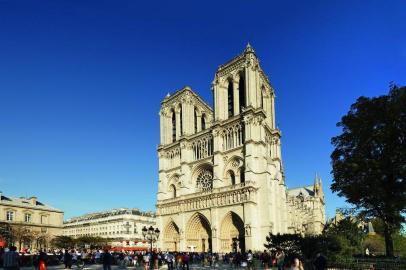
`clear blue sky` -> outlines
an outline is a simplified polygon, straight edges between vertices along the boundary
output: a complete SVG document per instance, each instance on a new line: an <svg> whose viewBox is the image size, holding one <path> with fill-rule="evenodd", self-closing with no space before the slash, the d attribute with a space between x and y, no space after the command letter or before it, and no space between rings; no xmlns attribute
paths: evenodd
<svg viewBox="0 0 406 270"><path fill-rule="evenodd" d="M159 121L158 114L160 103L165 94L190 84L207 102L212 103L210 85L217 67L242 51L248 41L253 45L264 69L276 90L277 98L277 123L283 134L282 149L288 187L312 184L315 171L323 177L329 217L333 215L336 207L344 205L344 200L331 193L330 138L340 132L335 125L359 95L375 96L386 93L390 81L406 85L406 1L199 1L122 1L34 1L0 0L0 189L6 194L16 196L37 195L40 200L64 210L66 217L114 207L138 207L145 210L154 210L158 177L156 148L159 141Z"/></svg>

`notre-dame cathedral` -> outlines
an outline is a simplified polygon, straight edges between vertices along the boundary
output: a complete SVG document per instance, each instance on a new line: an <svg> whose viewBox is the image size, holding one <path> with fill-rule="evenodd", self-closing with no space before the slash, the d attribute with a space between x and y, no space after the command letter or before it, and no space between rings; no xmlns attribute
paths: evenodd
<svg viewBox="0 0 406 270"><path fill-rule="evenodd" d="M214 101L213 109L189 87L185 87L172 95L168 95L161 103L160 116L160 144L158 148L159 164L159 178L157 198L157 224L161 231L158 246L162 251L204 251L223 252L251 250L263 250L266 236L270 233L283 233L320 234L325 223L325 205L321 179L316 176L313 185L292 189L286 188L281 151L281 132L275 124L275 92L261 67L252 46L248 45L243 53L217 68L212 86Z"/></svg>

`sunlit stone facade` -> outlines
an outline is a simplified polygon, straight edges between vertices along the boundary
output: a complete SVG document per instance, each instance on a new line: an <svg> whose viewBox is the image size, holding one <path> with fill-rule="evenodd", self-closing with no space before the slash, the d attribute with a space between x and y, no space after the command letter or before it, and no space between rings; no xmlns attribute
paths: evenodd
<svg viewBox="0 0 406 270"><path fill-rule="evenodd" d="M317 178L313 186L290 190L286 188L281 152L281 133L275 124L275 93L268 78L262 70L252 47L248 45L243 53L217 69L212 86L214 98L214 110L206 103L189 87L185 87L172 95L168 95L161 103L160 116L160 144L158 148L159 164L159 178L157 198L157 224L162 230L159 245L163 250L184 251L205 251L224 252L249 249L262 251L266 236L269 232L276 233L303 233L315 234L320 233L325 221L325 208L321 180Z"/></svg>
<svg viewBox="0 0 406 270"><path fill-rule="evenodd" d="M13 197L0 193L0 224L8 226L12 231L9 240L20 249L27 248L35 249L40 248L49 247L51 238L62 234L62 228L64 212L42 202L41 202L34 196L28 198L22 197ZM4 243L2 238L0 235L0 242ZM8 239L3 239L7 242L8 242Z"/></svg>
<svg viewBox="0 0 406 270"><path fill-rule="evenodd" d="M65 221L63 225L63 235L75 238L86 236L98 237L105 238L107 243L113 247L121 247L125 248L130 247L148 248L148 243L143 239L142 228L144 227L156 226L155 214L151 212L143 212L137 209L121 208L106 211L97 212L71 218Z"/></svg>

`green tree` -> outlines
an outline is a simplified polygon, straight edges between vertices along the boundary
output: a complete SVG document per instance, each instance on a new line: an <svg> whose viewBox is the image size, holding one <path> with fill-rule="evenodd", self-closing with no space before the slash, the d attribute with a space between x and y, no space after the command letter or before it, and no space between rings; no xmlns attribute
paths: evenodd
<svg viewBox="0 0 406 270"><path fill-rule="evenodd" d="M69 248L74 246L75 244L75 243L74 239L68 236L56 236L51 240L51 244L53 247L60 248Z"/></svg>
<svg viewBox="0 0 406 270"><path fill-rule="evenodd" d="M337 125L342 128L342 134L331 139L335 148L331 155L334 178L331 188L341 196L345 197L348 202L356 206L365 218L375 217L381 219L384 225L386 256L394 256L393 234L405 220L402 214L406 214L406 98L406 87L391 86L389 94L373 98L361 97L352 105L350 110Z"/></svg>
<svg viewBox="0 0 406 270"><path fill-rule="evenodd" d="M284 251L285 254L289 254L302 255L301 249L302 237L300 234L278 234L274 235L270 233L269 232L269 236L266 237L266 244L263 245L268 249L272 251L275 251L279 249L283 251Z"/></svg>
<svg viewBox="0 0 406 270"><path fill-rule="evenodd" d="M87 236L83 236L76 239L75 238L75 242L78 246L82 247L89 246L92 248L97 247L103 246L102 245L106 244L106 240L105 239L100 237Z"/></svg>

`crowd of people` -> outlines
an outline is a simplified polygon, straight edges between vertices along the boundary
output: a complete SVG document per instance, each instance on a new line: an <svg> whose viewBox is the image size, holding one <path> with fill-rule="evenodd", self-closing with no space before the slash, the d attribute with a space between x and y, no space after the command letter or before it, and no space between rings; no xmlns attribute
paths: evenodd
<svg viewBox="0 0 406 270"><path fill-rule="evenodd" d="M282 250L278 250L274 252L270 252L266 250L262 252L236 252L220 254L219 253L175 252L121 251L114 251L107 249L84 249L72 248L48 250L41 250L35 254L30 254L28 250L24 254L17 252L15 247L0 251L1 262L5 270L18 270L24 257L28 255L32 255L33 259L32 264L37 270L46 270L46 266L50 263L51 259L58 264L63 264L66 269L76 268L80 269L89 264L98 264L102 265L104 270L111 270L111 265L118 265L119 268L142 268L146 270L160 269L163 266L169 270L189 270L191 265L214 268L220 267L225 268L267 269L290 270L305 270L302 261L296 257L286 256ZM318 270L324 270L328 267L325 257L319 253L312 262L313 269Z"/></svg>

